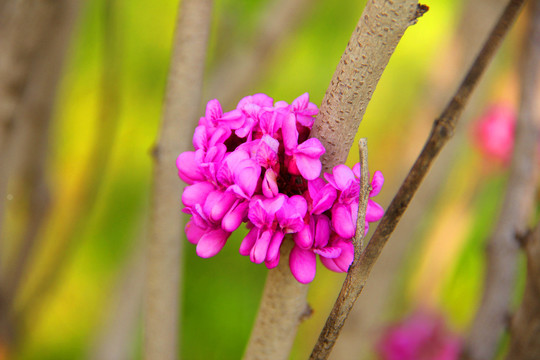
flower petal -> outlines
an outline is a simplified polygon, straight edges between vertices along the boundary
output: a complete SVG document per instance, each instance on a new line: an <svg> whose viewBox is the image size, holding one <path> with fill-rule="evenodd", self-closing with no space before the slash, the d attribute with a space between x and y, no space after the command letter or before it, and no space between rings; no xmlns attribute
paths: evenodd
<svg viewBox="0 0 540 360"><path fill-rule="evenodd" d="M196 251L197 255L203 258L208 258L213 256L217 254L222 249L231 233L225 231L221 229L217 229L205 233L200 239L197 245Z"/></svg>
<svg viewBox="0 0 540 360"><path fill-rule="evenodd" d="M266 258L269 245L272 238L272 232L269 230L264 231L256 241L255 244L251 250L250 257L251 261L258 264L263 262Z"/></svg>
<svg viewBox="0 0 540 360"><path fill-rule="evenodd" d="M342 249L338 247L325 247L320 249L318 248L314 249L313 252L323 257L333 259L338 257L341 255Z"/></svg>
<svg viewBox="0 0 540 360"><path fill-rule="evenodd" d="M296 157L296 165L300 173L305 179L309 180L313 180L319 177L322 167L320 159L315 159L307 156L301 153L297 153L295 157Z"/></svg>
<svg viewBox="0 0 540 360"><path fill-rule="evenodd" d="M196 225L193 221L188 221L185 227L186 236L188 241L193 244L197 244L202 236L206 233L206 229L201 228Z"/></svg>
<svg viewBox="0 0 540 360"><path fill-rule="evenodd" d="M370 222L374 222L380 220L384 214L384 209L377 203L370 199L368 202L366 213L366 221Z"/></svg>
<svg viewBox="0 0 540 360"><path fill-rule="evenodd" d="M297 146L296 153L301 153L312 158L317 159L324 154L326 150L320 141L316 138L310 138L305 141Z"/></svg>
<svg viewBox="0 0 540 360"><path fill-rule="evenodd" d="M284 237L284 233L283 232L278 230L273 234L267 253L265 262L266 261L271 263L277 258L279 258L279 255L280 247L282 243Z"/></svg>
<svg viewBox="0 0 540 360"><path fill-rule="evenodd" d="M304 284L310 283L314 279L316 271L316 255L311 251L302 249L298 246L294 246L290 254L289 261L289 265L292 273L296 280Z"/></svg>
<svg viewBox="0 0 540 360"><path fill-rule="evenodd" d="M249 202L240 200L237 200L235 204L231 208L227 214L223 217L221 225L224 230L231 232L235 231L246 217L248 212Z"/></svg>
<svg viewBox="0 0 540 360"><path fill-rule="evenodd" d="M332 209L332 224L337 234L342 238L349 239L353 237L355 233L356 224L353 221L349 208L341 204L336 204Z"/></svg>
<svg viewBox="0 0 540 360"><path fill-rule="evenodd" d="M208 120L212 121L217 119L220 118L223 113L221 106L218 100L217 99L213 99L208 102L206 108L205 116Z"/></svg>
<svg viewBox="0 0 540 360"><path fill-rule="evenodd" d="M248 233L243 240L241 244L239 249L239 253L243 256L245 256L249 255L256 241L258 236L259 230L257 227L253 227Z"/></svg>
<svg viewBox="0 0 540 360"><path fill-rule="evenodd" d="M337 186L339 190L344 190L348 188L352 183L356 181L353 171L346 165L341 164L333 167L333 175Z"/></svg>
<svg viewBox="0 0 540 360"><path fill-rule="evenodd" d="M194 182L206 180L200 170L200 163L196 159L196 153L191 151L187 151L189 152L184 152L179 155L176 161L176 165L178 170L178 174L181 179L188 184L193 184Z"/></svg>
<svg viewBox="0 0 540 360"><path fill-rule="evenodd" d="M294 114L290 114L287 118L284 119L282 127L283 142L284 144L286 154L290 155L298 145L298 138L299 134L296 125L296 119Z"/></svg>
<svg viewBox="0 0 540 360"><path fill-rule="evenodd" d="M294 241L296 245L304 249L309 249L313 246L314 239L311 227L309 224L305 224L303 228L294 235Z"/></svg>
<svg viewBox="0 0 540 360"><path fill-rule="evenodd" d="M312 199L313 199L311 213L314 214L321 214L326 211L332 207L337 197L337 192L335 188L330 184L326 184L323 188L313 194ZM320 180L324 182L321 178Z"/></svg>
<svg viewBox="0 0 540 360"><path fill-rule="evenodd" d="M330 236L330 220L326 215L322 215L311 218L315 220L314 229L314 247L321 248L325 247L328 243Z"/></svg>
<svg viewBox="0 0 540 360"><path fill-rule="evenodd" d="M384 178L383 174L379 171L376 171L373 176L371 183L371 186L372 190L370 192L369 197L372 197L378 195L382 187L384 182Z"/></svg>
<svg viewBox="0 0 540 360"><path fill-rule="evenodd" d="M182 195L182 201L186 207L190 207L196 204L203 204L211 192L214 191L214 187L211 183L205 182L198 182L185 188Z"/></svg>

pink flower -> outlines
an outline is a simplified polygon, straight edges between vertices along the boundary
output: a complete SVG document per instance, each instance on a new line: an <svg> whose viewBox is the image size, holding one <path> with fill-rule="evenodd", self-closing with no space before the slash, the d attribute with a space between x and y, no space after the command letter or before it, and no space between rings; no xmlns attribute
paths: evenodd
<svg viewBox="0 0 540 360"><path fill-rule="evenodd" d="M332 206L332 223L337 234L341 237L347 239L351 238L355 235L358 210L358 200L360 187L359 178L360 176L359 163L352 170L344 165L338 165L333 169L333 173L324 175L327 180L339 193L337 202ZM380 220L384 213L384 211L381 206L370 199L368 202L366 213L366 222L372 222ZM371 184L372 188L369 197L376 196L379 192L385 179L380 171L376 171Z"/></svg>
<svg viewBox="0 0 540 360"><path fill-rule="evenodd" d="M282 130L285 149L285 154L289 156L288 163L288 170L293 174L300 174L307 180L313 180L319 176L321 171L322 166L319 158L324 154L325 150L319 140L314 138L309 139L298 145L299 134L297 128L296 117L291 113L284 122Z"/></svg>
<svg viewBox="0 0 540 360"><path fill-rule="evenodd" d="M474 125L473 130L473 139L476 146L484 155L503 164L508 164L511 157L514 144L514 138L516 118L515 111L510 107L503 105L492 105L486 112Z"/></svg>
<svg viewBox="0 0 540 360"><path fill-rule="evenodd" d="M445 325L444 320L441 316L431 313L423 311L417 311L402 321L387 328L381 337L377 345L377 352L382 360L457 360L461 349L461 340L447 329Z"/></svg>
<svg viewBox="0 0 540 360"><path fill-rule="evenodd" d="M292 273L299 282L308 283L315 277L317 255L326 267L333 271L346 272L354 256L352 241L355 232L359 190L359 164L352 170L343 165L337 166L332 174L325 174L328 183L320 177L321 167L320 156L326 152L320 141L308 136L318 109L309 100L309 94L303 94L291 103L277 102L263 93L242 98L234 111L224 113L218 100L212 100L207 104L205 116L201 118L193 136L193 150L179 154L176 162L179 177L188 184L182 196L183 212L192 215L185 228L188 241L196 246L196 253L202 257L213 257L223 248L232 232L245 222L249 231L241 243L239 252L255 263L264 263L269 269L277 266L280 260L280 247L286 234L291 234L295 244L290 254L289 265ZM382 208L370 199L365 223L378 220L383 212ZM373 178L371 196L378 195L384 179L378 171Z"/></svg>

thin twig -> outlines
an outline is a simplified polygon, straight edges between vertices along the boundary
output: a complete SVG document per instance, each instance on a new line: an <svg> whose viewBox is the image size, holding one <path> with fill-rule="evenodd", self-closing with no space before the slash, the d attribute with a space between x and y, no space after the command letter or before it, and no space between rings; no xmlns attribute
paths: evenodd
<svg viewBox="0 0 540 360"><path fill-rule="evenodd" d="M354 306L332 352L332 356L337 359L367 359L371 356L364 350L373 343L375 335L373 329L380 326L389 310L399 299L395 299L395 282L398 278L411 245L418 242L418 236L422 232L421 228L427 209L434 208L442 201L451 176L459 165L456 162L457 154L468 132L464 123L468 122L470 113L474 105L464 111L460 126L456 128L454 139L445 146L415 196L392 236L392 241L387 244L384 251L374 266L370 276L370 281ZM422 99L413 109L408 134L415 134L436 116L448 100L447 89L457 87L462 73L473 61L479 49L508 0L477 0L464 2L452 40L430 61L431 66L417 97ZM392 159L393 178L399 180L405 177L410 167L410 162L403 160L418 154L418 149L413 147L408 149L406 155ZM479 84L470 105L474 104L474 97L481 98L489 87L489 81ZM411 145L409 136L404 135L398 145ZM385 184L387 190L393 186L391 177L387 176L389 183Z"/></svg>
<svg viewBox="0 0 540 360"><path fill-rule="evenodd" d="M182 233L183 229L181 207L179 203L183 189L174 165L178 154L191 148L191 136L195 127L201 102L201 94L206 53L211 21L212 0L182 0L180 9L176 29L159 139L154 154L154 182L152 192L149 235L147 253L147 269L145 283L145 360L172 360L177 358L178 354L177 340L179 339L179 296L181 265Z"/></svg>
<svg viewBox="0 0 540 360"><path fill-rule="evenodd" d="M399 41L407 28L416 21L421 12L416 12L421 7L416 0L400 0L393 1L369 0L342 56L321 104L320 110L311 132L310 136L319 139L326 149L325 153L321 158L323 172L330 172L334 165L345 162L357 131L371 97L386 66Z"/></svg>
<svg viewBox="0 0 540 360"><path fill-rule="evenodd" d="M524 0L512 0L504 11L456 93L439 118L435 120L431 133L421 153L392 201L359 260L358 280L354 285L354 292L350 292L356 297L363 289L372 268L388 239L392 233L438 153L451 136L461 113L479 79L511 25L515 19Z"/></svg>
<svg viewBox="0 0 540 360"><path fill-rule="evenodd" d="M508 315L516 283L519 244L516 240L516 234L524 233L533 212L536 184L537 147L540 129L537 123L540 114L536 111L540 82L539 78L540 50L540 0L535 0L529 30L526 34L528 38L524 51L523 63L520 67L521 73L521 100L516 129L514 147L505 194L500 214L486 249L487 260L483 296L468 337L462 358L475 360L490 359L495 356L501 336L508 324Z"/></svg>
<svg viewBox="0 0 540 360"><path fill-rule="evenodd" d="M359 142L359 146L361 173L360 185L359 204L356 232L353 242L355 250L354 260L350 267L338 297L309 359L327 359L334 345L347 317L360 293L355 285L361 278L361 265L359 261L363 248L363 244L366 213L370 189L369 174L367 154L367 140L363 137Z"/></svg>

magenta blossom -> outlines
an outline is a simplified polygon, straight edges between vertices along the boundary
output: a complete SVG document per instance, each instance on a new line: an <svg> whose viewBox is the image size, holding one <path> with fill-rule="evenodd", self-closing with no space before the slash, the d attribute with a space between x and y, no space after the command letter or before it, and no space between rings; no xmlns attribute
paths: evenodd
<svg viewBox="0 0 540 360"><path fill-rule="evenodd" d="M473 130L473 139L476 146L484 155L503 164L508 164L511 156L514 144L514 138L516 118L515 111L510 107L502 105L492 105L486 112L475 124Z"/></svg>
<svg viewBox="0 0 540 360"><path fill-rule="evenodd" d="M377 352L381 360L458 360L462 344L461 339L447 329L443 318L439 315L424 311L417 311L402 321L387 328L382 335L377 345Z"/></svg>
<svg viewBox="0 0 540 360"><path fill-rule="evenodd" d="M185 228L188 241L196 245L197 254L202 257L212 257L222 249L231 234L244 222L249 231L240 245L240 254L246 256L254 263L264 263L269 269L277 266L280 260L280 249L285 236L289 234L294 244L288 259L291 272L299 282L308 283L314 279L317 255L326 267L335 272L347 272L355 254L352 242L356 229L359 195L359 179L360 169L358 163L352 170L344 165L335 166L332 174L325 174L322 179L320 156L326 152L320 140L308 137L318 108L309 101L309 94L303 94L290 104L282 101L274 103L273 99L264 94L256 94L240 100L235 110L224 113L218 101L214 99L207 104L205 116L201 118L193 136L194 150L180 154L176 162L179 177L188 184L182 196L183 212L192 215ZM368 222L378 221L383 213L382 208L370 199L367 205L366 221L363 231L367 231ZM380 172L376 172L372 179L370 197L377 195L384 180Z"/></svg>

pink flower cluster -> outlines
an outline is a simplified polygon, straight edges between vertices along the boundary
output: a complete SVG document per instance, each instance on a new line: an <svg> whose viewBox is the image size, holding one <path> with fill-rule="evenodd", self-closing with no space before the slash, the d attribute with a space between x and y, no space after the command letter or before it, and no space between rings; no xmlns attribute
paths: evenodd
<svg viewBox="0 0 540 360"><path fill-rule="evenodd" d="M445 325L444 320L441 316L425 311L417 311L401 322L389 327L383 334L377 346L377 351L381 360L457 360L461 350L462 343L460 338L448 330Z"/></svg>
<svg viewBox="0 0 540 360"><path fill-rule="evenodd" d="M245 222L249 232L240 245L240 253L255 263L265 263L268 268L276 267L280 259L280 247L286 234L292 234L294 245L288 260L292 274L301 283L310 283L315 275L317 254L326 267L336 272L346 272L353 259L354 251L351 240L355 235L358 206L360 168L358 164L351 169L344 165L335 166L332 174L324 174L326 181L319 177L321 172L320 156L326 151L320 141L309 136L318 108L309 99L307 92L289 104L283 101L276 102L265 94L257 94L243 98L234 110L224 113L219 102L215 100L208 101L205 117L201 118L194 134L193 143L195 150L182 153L177 159L178 175L188 184L182 196L184 212L192 215L185 228L188 240L196 246L196 253L202 257L212 257L222 249L232 232ZM369 200L366 223L380 220L384 211L376 202ZM373 175L371 196L377 196L385 179L379 171Z"/></svg>

